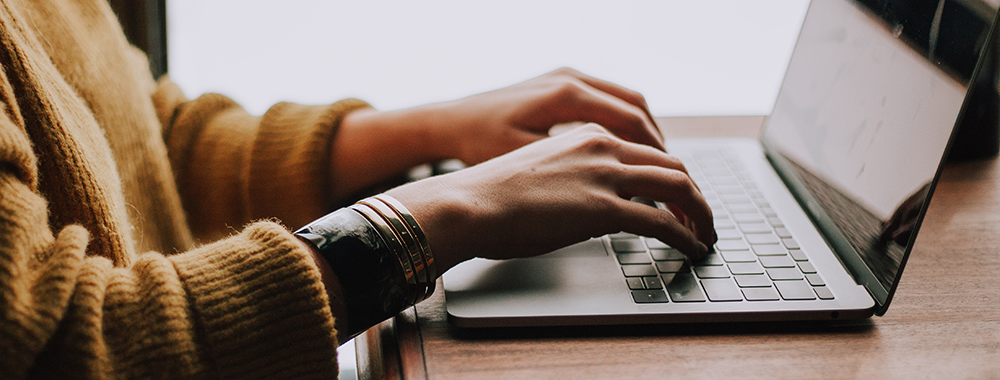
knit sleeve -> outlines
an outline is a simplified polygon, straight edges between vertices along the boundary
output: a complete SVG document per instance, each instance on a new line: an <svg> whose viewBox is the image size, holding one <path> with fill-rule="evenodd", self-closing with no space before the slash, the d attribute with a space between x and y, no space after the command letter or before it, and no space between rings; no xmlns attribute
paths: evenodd
<svg viewBox="0 0 1000 380"><path fill-rule="evenodd" d="M260 222L247 226L241 233L191 251L167 256L156 253L140 254L129 267L114 266L110 260L88 251L89 231L73 224L53 233L49 228L47 203L38 190L38 161L23 127L0 109L0 372L3 378L181 378L336 377L336 332L318 269L308 254L285 228L273 222Z"/></svg>
<svg viewBox="0 0 1000 380"><path fill-rule="evenodd" d="M260 218L277 218L288 226L301 226L331 211L329 173L329 150L341 118L351 111L369 106L360 100L349 99L322 106L309 106L286 103L278 103L260 117L250 115L230 98L217 94L207 94L189 101L174 83L164 76L159 82L153 98L161 124L171 163L189 222L195 235L202 240L215 238L228 233L227 229Z"/></svg>

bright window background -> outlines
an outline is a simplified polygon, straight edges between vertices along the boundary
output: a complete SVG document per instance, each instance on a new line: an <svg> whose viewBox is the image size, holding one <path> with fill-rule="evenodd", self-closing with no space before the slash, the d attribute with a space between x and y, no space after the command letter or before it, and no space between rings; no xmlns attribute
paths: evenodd
<svg viewBox="0 0 1000 380"><path fill-rule="evenodd" d="M808 2L804 0L736 0L522 1L484 2L452 0L404 1L325 1L171 0L168 4L169 72L189 97L208 92L224 92L258 115L279 100L321 105L347 97L360 97L383 111L453 99L513 84L565 65L644 93L655 116L726 115L757 115L770 113Z"/></svg>

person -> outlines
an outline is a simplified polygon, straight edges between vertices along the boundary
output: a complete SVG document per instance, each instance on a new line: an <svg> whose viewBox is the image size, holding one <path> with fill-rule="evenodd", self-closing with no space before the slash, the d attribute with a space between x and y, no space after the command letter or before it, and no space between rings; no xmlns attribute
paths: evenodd
<svg viewBox="0 0 1000 380"><path fill-rule="evenodd" d="M251 116L230 99L216 93L189 99L166 77L154 82L143 55L128 44L105 0L6 0L0 10L0 369L7 378L206 377L230 378L335 377L337 343L430 294L437 275L471 256L501 259L535 255L595 236L622 230L655 237L693 256L704 255L715 239L709 207L679 161L664 152L662 139L641 95L566 68L493 92L401 111L379 112L352 98L321 107L279 103L261 116ZM457 172L407 184L359 201L364 190L420 163L454 157L474 166ZM595 123L549 138L550 126L571 121ZM670 211L628 201L636 195L664 202Z"/></svg>

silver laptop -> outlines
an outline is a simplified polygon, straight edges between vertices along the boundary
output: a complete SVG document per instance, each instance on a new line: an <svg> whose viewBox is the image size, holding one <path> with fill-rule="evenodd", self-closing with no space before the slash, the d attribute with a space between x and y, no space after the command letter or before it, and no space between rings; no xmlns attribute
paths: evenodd
<svg viewBox="0 0 1000 380"><path fill-rule="evenodd" d="M460 327L747 321L859 319L886 313L959 120L973 118L975 102L967 101L978 83L988 92L996 92L992 76L978 75L976 68L988 54L979 54L992 39L995 10L976 0L935 2L928 5L878 1L814 0L810 5L774 108L759 139L668 139L668 150L682 159L712 207L719 239L707 260L692 262L667 245L654 239L623 233L592 239L539 257L504 261L476 259L458 265L443 275L449 321Z"/></svg>

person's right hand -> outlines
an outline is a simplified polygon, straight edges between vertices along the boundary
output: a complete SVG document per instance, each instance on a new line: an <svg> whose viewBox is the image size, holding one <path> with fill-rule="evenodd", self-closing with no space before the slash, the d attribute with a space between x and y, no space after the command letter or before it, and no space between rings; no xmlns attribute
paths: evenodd
<svg viewBox="0 0 1000 380"><path fill-rule="evenodd" d="M704 256L716 239L711 210L679 160L655 148L622 140L596 124L589 124L569 132L533 143L510 153L461 171L405 185L387 192L410 210L424 230L442 273L455 264L474 257L502 259L538 255L590 238L621 231L657 238L694 258ZM673 213L629 200L636 195L665 203Z"/></svg>

